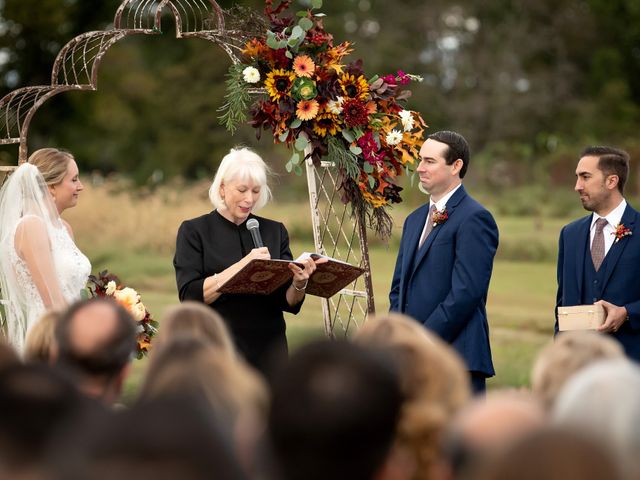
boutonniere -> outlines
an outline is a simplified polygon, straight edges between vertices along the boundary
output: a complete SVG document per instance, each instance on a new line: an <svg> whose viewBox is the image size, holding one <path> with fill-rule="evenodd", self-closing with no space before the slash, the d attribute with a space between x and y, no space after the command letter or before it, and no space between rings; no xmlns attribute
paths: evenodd
<svg viewBox="0 0 640 480"><path fill-rule="evenodd" d="M445 223L448 218L448 213L446 207L444 209L440 211L436 209L433 213L432 216L433 227L435 227L444 223Z"/></svg>
<svg viewBox="0 0 640 480"><path fill-rule="evenodd" d="M614 232L610 233L615 236L615 238L614 243L618 241L627 236L631 236L633 232L623 224L619 223L615 228Z"/></svg>

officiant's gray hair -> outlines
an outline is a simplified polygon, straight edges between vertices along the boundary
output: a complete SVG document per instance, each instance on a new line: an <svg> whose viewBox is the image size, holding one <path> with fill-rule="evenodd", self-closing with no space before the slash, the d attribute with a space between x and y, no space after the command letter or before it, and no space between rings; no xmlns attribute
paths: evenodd
<svg viewBox="0 0 640 480"><path fill-rule="evenodd" d="M214 207L219 210L227 208L224 201L220 194L220 188L223 183L233 180L250 180L255 184L260 186L260 196L253 209L258 210L266 205L272 195L267 183L267 178L270 172L270 169L259 155L250 149L245 147L239 147L237 148L232 148L228 154L223 158L215 175L211 186L209 190L209 198Z"/></svg>

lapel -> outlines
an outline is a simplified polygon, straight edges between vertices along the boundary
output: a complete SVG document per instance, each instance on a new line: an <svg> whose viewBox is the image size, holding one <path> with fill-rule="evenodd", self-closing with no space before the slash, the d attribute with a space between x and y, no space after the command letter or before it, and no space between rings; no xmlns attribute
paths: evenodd
<svg viewBox="0 0 640 480"><path fill-rule="evenodd" d="M593 214L584 218L583 222L580 226L577 234L576 249L576 275L577 273L576 281L578 293L578 298L582 298L583 278L584 268L586 251L590 236L590 228Z"/></svg>
<svg viewBox="0 0 640 480"><path fill-rule="evenodd" d="M630 238L624 237L616 242L615 240L607 255L605 267L605 272L603 280L603 288L605 288L610 277L625 248L629 242ZM623 224L633 232L633 228L636 217L636 212L627 203L621 222Z"/></svg>
<svg viewBox="0 0 640 480"><path fill-rule="evenodd" d="M443 224L434 227L421 248L417 250L418 239L416 238L413 244L415 249L417 249L415 261L413 263L413 267L412 274L424 258L435 240L443 228L446 228L448 222L451 222L452 215L459 204L467 195L463 185L461 185L459 189L455 192L446 204L446 208L448 215L448 220Z"/></svg>

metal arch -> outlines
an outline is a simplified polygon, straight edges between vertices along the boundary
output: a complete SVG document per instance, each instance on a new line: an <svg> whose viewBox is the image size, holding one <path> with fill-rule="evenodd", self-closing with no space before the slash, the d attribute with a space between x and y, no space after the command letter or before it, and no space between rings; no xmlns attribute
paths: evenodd
<svg viewBox="0 0 640 480"><path fill-rule="evenodd" d="M117 10L114 20L114 29L102 31L89 32L79 35L70 41L61 49L53 65L50 85L35 86L18 89L4 96L0 101L0 144L19 144L18 165L26 162L28 155L27 139L30 123L37 110L51 97L70 90L93 91L97 89L99 69L103 57L114 44L126 37L140 34L151 35L160 34L162 12L166 6L170 9L175 19L177 38L199 37L208 40L222 48L227 54L233 63L238 63L238 54L242 47L242 32L236 31L224 32L224 13L215 0L124 0ZM216 18L217 29L208 29L207 19L212 16Z"/></svg>

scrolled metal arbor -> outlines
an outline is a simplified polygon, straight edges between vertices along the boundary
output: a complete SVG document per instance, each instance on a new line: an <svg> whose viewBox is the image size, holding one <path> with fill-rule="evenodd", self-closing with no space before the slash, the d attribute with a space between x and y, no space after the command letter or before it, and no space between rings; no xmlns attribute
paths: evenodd
<svg viewBox="0 0 640 480"><path fill-rule="evenodd" d="M28 159L28 135L31 120L39 108L53 96L69 91L83 90L92 91L97 90L99 69L102 59L111 46L131 35L157 35L161 33L161 19L165 11L169 11L175 20L177 38L202 38L215 44L224 50L234 64L239 63L238 55L249 36L244 30L225 29L225 13L214 0L124 0L116 11L113 28L109 30L88 32L75 37L62 48L53 65L50 85L24 87L11 92L0 100L0 144L19 144L18 166ZM375 310L364 219L352 215L350 206L342 203L337 192L340 184L335 166L325 161L318 168L308 159L306 169L315 246L318 252L364 268L366 273L351 285L330 299L322 299L325 333L332 338L346 336ZM18 167L0 167L0 184L4 176Z"/></svg>

